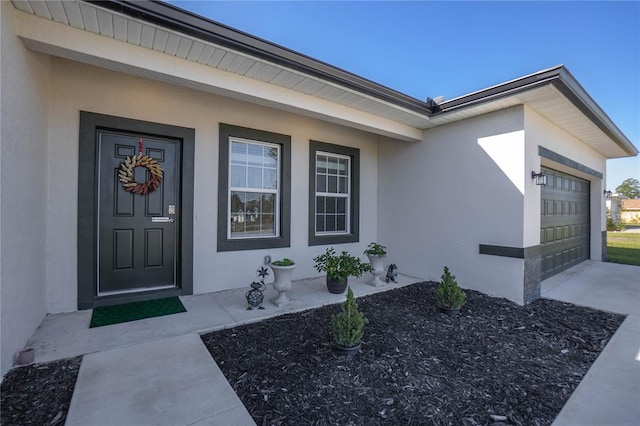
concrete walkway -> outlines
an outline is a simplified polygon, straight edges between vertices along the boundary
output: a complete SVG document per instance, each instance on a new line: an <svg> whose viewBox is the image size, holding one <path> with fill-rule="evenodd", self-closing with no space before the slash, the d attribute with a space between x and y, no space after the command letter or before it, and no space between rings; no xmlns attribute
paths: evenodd
<svg viewBox="0 0 640 426"><path fill-rule="evenodd" d="M47 316L27 345L35 350L36 362L44 362L84 354L66 425L254 425L253 420L232 389L200 339L199 334L262 320L266 318L342 302L346 296L327 293L323 278L295 281L290 293L293 303L285 307L277 307L270 302L277 294L270 285L265 292L264 310L246 310L245 288L181 298L188 312L173 315L90 329L91 310ZM640 425L640 267L594 262L585 262L542 283L543 297L550 298L630 315L598 358L557 418L554 425ZM366 284L367 276L359 280L350 278L350 285L358 297L422 281L423 279L399 275L397 284L391 283L376 288Z"/></svg>
<svg viewBox="0 0 640 426"><path fill-rule="evenodd" d="M581 264L549 279L542 283L543 297L628 315L623 323L589 370L554 421L553 426L567 426L571 425L590 426L614 425L619 426L640 426L640 267L589 261Z"/></svg>
<svg viewBox="0 0 640 426"><path fill-rule="evenodd" d="M250 287L180 298L188 312L90 329L91 310L47 316L26 346L35 349L35 362L45 362L84 354L65 425L143 426L148 425L207 425L232 426L256 425L200 339L199 334L259 321L271 317L343 302L346 296L328 293L324 278L295 281L289 293L292 304L278 308L271 302L278 294L269 284L265 293L264 310L248 310L245 295ZM367 295L419 282L423 279L399 275L396 282L376 287L366 284L371 275L358 279L350 278L349 283L356 297Z"/></svg>

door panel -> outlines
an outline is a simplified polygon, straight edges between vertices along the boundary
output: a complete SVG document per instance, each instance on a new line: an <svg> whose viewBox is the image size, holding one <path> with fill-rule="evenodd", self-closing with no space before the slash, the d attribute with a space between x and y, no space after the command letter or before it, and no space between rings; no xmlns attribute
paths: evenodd
<svg viewBox="0 0 640 426"><path fill-rule="evenodd" d="M177 225L179 221L179 183L178 179L179 147L177 141L150 136L98 130L97 134L99 162L98 205L98 275L97 294L104 295L121 292L134 292L176 286L177 266L176 258ZM128 157L138 154L140 139L144 142L142 153L158 161L164 172L162 180L156 190L144 195L133 194L126 191L118 178L118 171L121 164ZM135 167L134 180L140 184L149 179L149 171L143 167ZM169 205L175 206L173 214L169 214ZM154 218L168 218L163 221L154 221Z"/></svg>
<svg viewBox="0 0 640 426"><path fill-rule="evenodd" d="M590 185L588 181L550 169L542 169L547 175L547 185L542 187L541 214L541 238L542 280L589 258L589 246L590 242L589 227L590 222L589 207L589 201Z"/></svg>

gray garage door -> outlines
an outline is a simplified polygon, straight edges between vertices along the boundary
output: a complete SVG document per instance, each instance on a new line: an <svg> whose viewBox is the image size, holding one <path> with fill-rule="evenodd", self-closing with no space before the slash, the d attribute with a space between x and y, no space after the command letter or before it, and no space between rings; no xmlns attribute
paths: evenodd
<svg viewBox="0 0 640 426"><path fill-rule="evenodd" d="M589 207L589 182L579 178L550 169L542 169L547 175L547 185L542 187L541 218L541 234L542 280L589 258L589 224L590 220Z"/></svg>

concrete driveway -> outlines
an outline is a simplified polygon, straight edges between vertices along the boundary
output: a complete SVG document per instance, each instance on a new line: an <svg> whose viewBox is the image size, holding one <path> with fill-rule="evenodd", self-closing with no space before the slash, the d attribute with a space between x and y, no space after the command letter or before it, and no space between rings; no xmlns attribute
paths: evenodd
<svg viewBox="0 0 640 426"><path fill-rule="evenodd" d="M627 315L624 321L571 396L553 423L554 426L567 426L571 425L590 426L614 425L619 426L640 426L640 267L601 262L588 261L542 282L542 297Z"/></svg>

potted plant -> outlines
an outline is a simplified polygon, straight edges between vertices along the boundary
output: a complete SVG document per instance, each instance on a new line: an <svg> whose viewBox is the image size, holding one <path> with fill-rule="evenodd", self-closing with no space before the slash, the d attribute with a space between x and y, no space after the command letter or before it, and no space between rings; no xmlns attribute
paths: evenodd
<svg viewBox="0 0 640 426"><path fill-rule="evenodd" d="M350 355L354 355L359 351L364 333L364 327L368 320L359 310L351 288L349 288L347 294L347 298L345 302L341 304L341 310L338 314L331 317L330 325L335 346L334 350Z"/></svg>
<svg viewBox="0 0 640 426"><path fill-rule="evenodd" d="M374 287L380 285L384 283L379 279L379 275L384 274L384 267L383 262L387 255L386 247L372 241L364 252L364 254L368 256L370 263L370 271L374 278L368 283Z"/></svg>
<svg viewBox="0 0 640 426"><path fill-rule="evenodd" d="M451 316L455 316L459 314L460 309L464 304L466 300L466 293L459 287L455 276L450 273L449 269L445 265L443 274L436 291L436 297L439 311Z"/></svg>
<svg viewBox="0 0 640 426"><path fill-rule="evenodd" d="M339 294L343 293L346 289L349 276L359 277L370 269L370 265L362 262L357 258L344 251L338 256L333 247L327 248L324 253L314 258L315 263L314 267L319 272L326 272L326 277L327 287L330 293Z"/></svg>
<svg viewBox="0 0 640 426"><path fill-rule="evenodd" d="M271 262L269 265L274 274L274 279L273 286L275 290L279 292L279 294L273 301L274 304L279 307L287 304L291 302L286 293L292 286L291 276L295 267L295 262L288 258L284 258L284 259Z"/></svg>

